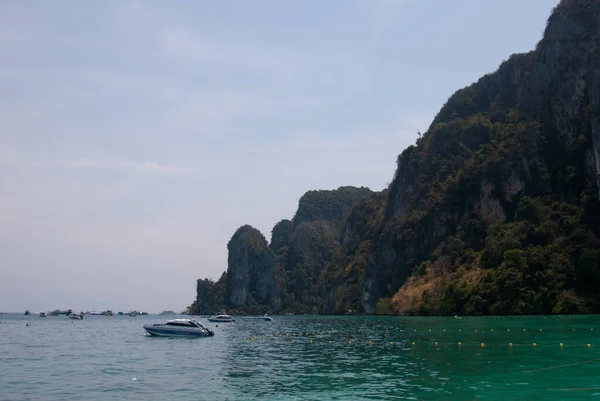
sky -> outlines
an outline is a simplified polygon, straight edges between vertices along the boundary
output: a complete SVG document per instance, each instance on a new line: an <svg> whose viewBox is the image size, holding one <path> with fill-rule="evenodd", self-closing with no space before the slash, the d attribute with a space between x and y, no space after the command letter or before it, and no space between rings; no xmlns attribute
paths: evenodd
<svg viewBox="0 0 600 401"><path fill-rule="evenodd" d="M259 229L269 241L272 226L281 219L293 217L301 194L312 189L333 189L347 184L382 190L394 176L396 156L426 130L438 110L454 92L492 71L511 54L532 50L542 35L548 15L559 0L430 0L186 1L33 0L0 2L0 311L47 310L70 307L77 311L112 309L157 312L167 309L184 310L194 299L197 278L218 278L227 268L227 242L238 227L247 223Z"/></svg>

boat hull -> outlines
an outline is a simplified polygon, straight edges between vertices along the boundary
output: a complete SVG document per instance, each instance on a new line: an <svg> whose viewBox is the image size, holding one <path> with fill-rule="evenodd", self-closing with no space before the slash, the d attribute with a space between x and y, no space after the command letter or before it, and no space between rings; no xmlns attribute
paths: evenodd
<svg viewBox="0 0 600 401"><path fill-rule="evenodd" d="M233 319L222 319L208 318L209 323L210 322L217 323L228 323L236 321Z"/></svg>
<svg viewBox="0 0 600 401"><path fill-rule="evenodd" d="M160 325L145 325L143 326L147 333L153 336L170 337L210 337L214 336L214 332L210 331L208 332L200 330L196 330L192 328L180 327L174 328L170 328Z"/></svg>

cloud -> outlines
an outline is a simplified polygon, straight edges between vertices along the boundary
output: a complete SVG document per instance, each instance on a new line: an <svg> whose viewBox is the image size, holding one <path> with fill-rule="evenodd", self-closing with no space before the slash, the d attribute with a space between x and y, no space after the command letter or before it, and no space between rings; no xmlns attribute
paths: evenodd
<svg viewBox="0 0 600 401"><path fill-rule="evenodd" d="M204 173L199 169L170 164L165 164L149 161L129 161L107 160L99 160L86 158L82 158L70 160L39 160L20 157L5 151L0 154L0 164L9 167L31 169L74 169L111 170L119 172L132 172L140 174L175 175L196 175Z"/></svg>

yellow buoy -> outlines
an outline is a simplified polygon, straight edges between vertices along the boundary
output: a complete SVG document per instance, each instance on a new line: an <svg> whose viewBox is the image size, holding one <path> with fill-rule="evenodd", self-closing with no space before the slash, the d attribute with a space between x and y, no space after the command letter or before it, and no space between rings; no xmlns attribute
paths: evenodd
<svg viewBox="0 0 600 401"><path fill-rule="evenodd" d="M462 329L459 329L459 332L462 332Z"/></svg>
<svg viewBox="0 0 600 401"><path fill-rule="evenodd" d="M414 340L412 343L411 341L411 345L415 345L415 344Z"/></svg>
<svg viewBox="0 0 600 401"><path fill-rule="evenodd" d="M390 342L390 345L393 345L393 342Z"/></svg>
<svg viewBox="0 0 600 401"><path fill-rule="evenodd" d="M348 341L348 344L352 344L352 342L350 341Z"/></svg>
<svg viewBox="0 0 600 401"><path fill-rule="evenodd" d="M509 343L509 347L513 347L513 343Z"/></svg>
<svg viewBox="0 0 600 401"><path fill-rule="evenodd" d="M532 345L535 347L538 345L534 342Z"/></svg>
<svg viewBox="0 0 600 401"><path fill-rule="evenodd" d="M463 344L460 342L458 342L458 345L461 346Z"/></svg>
<svg viewBox="0 0 600 401"><path fill-rule="evenodd" d="M491 329L491 332L495 331L493 330L495 329Z"/></svg>
<svg viewBox="0 0 600 401"><path fill-rule="evenodd" d="M328 344L331 344L333 342L329 341L328 340Z"/></svg>
<svg viewBox="0 0 600 401"><path fill-rule="evenodd" d="M510 329L508 329L506 330L510 332Z"/></svg>
<svg viewBox="0 0 600 401"><path fill-rule="evenodd" d="M294 342L294 339L292 339L291 342Z"/></svg>
<svg viewBox="0 0 600 401"><path fill-rule="evenodd" d="M372 343L371 339L369 342L369 345L373 344Z"/></svg>
<svg viewBox="0 0 600 401"><path fill-rule="evenodd" d="M434 345L437 346L438 346L438 342L435 342Z"/></svg>
<svg viewBox="0 0 600 401"><path fill-rule="evenodd" d="M561 347L565 346L564 345L562 342L558 345Z"/></svg>
<svg viewBox="0 0 600 401"><path fill-rule="evenodd" d="M481 346L482 348L486 346L485 345L484 343L481 343Z"/></svg>
<svg viewBox="0 0 600 401"><path fill-rule="evenodd" d="M591 347L591 344L587 344L587 347Z"/></svg>
<svg viewBox="0 0 600 401"><path fill-rule="evenodd" d="M474 332L477 332L477 329L474 329Z"/></svg>
<svg viewBox="0 0 600 401"><path fill-rule="evenodd" d="M311 338L309 341L309 343L312 343L313 342Z"/></svg>
<svg viewBox="0 0 600 401"><path fill-rule="evenodd" d="M446 329L443 329L444 332L446 332Z"/></svg>

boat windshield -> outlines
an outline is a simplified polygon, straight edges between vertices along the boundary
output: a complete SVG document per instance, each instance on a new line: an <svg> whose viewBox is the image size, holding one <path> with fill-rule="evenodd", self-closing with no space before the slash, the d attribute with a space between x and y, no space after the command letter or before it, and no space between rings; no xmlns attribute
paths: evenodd
<svg viewBox="0 0 600 401"><path fill-rule="evenodd" d="M180 326L195 327L204 328L204 327L201 323L194 320L174 320L166 323L166 325L176 326Z"/></svg>
<svg viewBox="0 0 600 401"><path fill-rule="evenodd" d="M190 323L195 326L201 328L205 328L200 322L193 320L191 320Z"/></svg>

